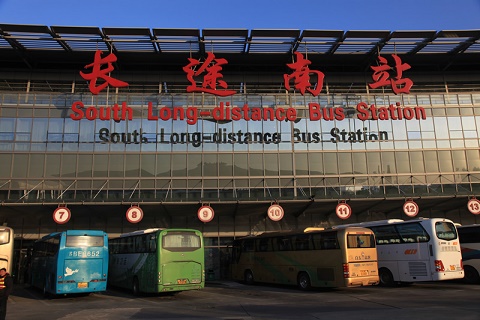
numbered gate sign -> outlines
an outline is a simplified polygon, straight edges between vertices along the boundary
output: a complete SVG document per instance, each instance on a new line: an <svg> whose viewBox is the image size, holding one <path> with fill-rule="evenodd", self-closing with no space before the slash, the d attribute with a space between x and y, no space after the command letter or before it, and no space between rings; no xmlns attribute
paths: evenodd
<svg viewBox="0 0 480 320"><path fill-rule="evenodd" d="M341 219L345 220L349 218L351 216L352 212L351 208L348 204L344 203L339 203L336 207L335 211L337 216Z"/></svg>
<svg viewBox="0 0 480 320"><path fill-rule="evenodd" d="M467 206L468 206L468 210L473 214L477 215L480 214L480 202L478 199L474 198L473 198L469 200Z"/></svg>
<svg viewBox="0 0 480 320"><path fill-rule="evenodd" d="M403 206L403 210L406 215L410 217L415 217L419 212L419 207L414 201L410 200L409 200L405 202Z"/></svg>
<svg viewBox="0 0 480 320"><path fill-rule="evenodd" d="M71 212L68 208L64 207L59 207L55 209L53 213L53 220L58 224L64 224L68 222L70 220L71 216Z"/></svg>
<svg viewBox="0 0 480 320"><path fill-rule="evenodd" d="M201 207L200 207L197 213L199 220L205 223L212 221L214 217L214 210L209 206L203 206Z"/></svg>
<svg viewBox="0 0 480 320"><path fill-rule="evenodd" d="M136 223L140 222L143 218L143 211L140 207L136 206L132 206L126 210L126 219L131 223Z"/></svg>
<svg viewBox="0 0 480 320"><path fill-rule="evenodd" d="M273 221L280 221L284 216L284 210L281 206L277 204L272 204L268 209L267 213L269 218Z"/></svg>

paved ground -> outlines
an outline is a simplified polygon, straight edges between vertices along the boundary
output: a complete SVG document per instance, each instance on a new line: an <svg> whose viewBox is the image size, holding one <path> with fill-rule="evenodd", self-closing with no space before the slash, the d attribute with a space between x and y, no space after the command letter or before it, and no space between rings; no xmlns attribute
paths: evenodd
<svg viewBox="0 0 480 320"><path fill-rule="evenodd" d="M9 300L7 318L11 320L73 319L77 320L90 319L219 319L231 320L252 319L373 319L463 319L480 319L480 285L468 285L456 282L426 283L394 288L370 287L343 289L317 290L304 292L292 287L261 285L248 286L234 282L209 282L204 290L184 292L174 295L143 295L136 298L127 291L116 289L110 289L105 292L83 296L63 296L52 298L44 298L38 290L18 285Z"/></svg>

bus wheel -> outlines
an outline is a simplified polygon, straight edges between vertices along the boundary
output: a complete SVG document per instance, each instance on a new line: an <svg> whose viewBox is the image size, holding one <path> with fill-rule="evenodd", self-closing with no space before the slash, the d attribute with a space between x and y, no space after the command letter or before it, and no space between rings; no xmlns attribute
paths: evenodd
<svg viewBox="0 0 480 320"><path fill-rule="evenodd" d="M309 290L311 287L311 282L309 277L307 273L305 272L301 272L298 276L297 280L298 286L301 290Z"/></svg>
<svg viewBox="0 0 480 320"><path fill-rule="evenodd" d="M252 285L254 283L254 279L253 274L250 270L246 270L244 274L244 282L249 285Z"/></svg>
<svg viewBox="0 0 480 320"><path fill-rule="evenodd" d="M132 287L132 292L134 296L138 296L140 291L139 288L139 282L137 277L136 276L133 280Z"/></svg>
<svg viewBox="0 0 480 320"><path fill-rule="evenodd" d="M471 266L464 266L464 277L463 281L466 283L473 284L480 282L480 276L476 269Z"/></svg>
<svg viewBox="0 0 480 320"><path fill-rule="evenodd" d="M393 286L394 284L394 279L392 273L386 268L380 268L379 271L379 275L380 285L385 286Z"/></svg>

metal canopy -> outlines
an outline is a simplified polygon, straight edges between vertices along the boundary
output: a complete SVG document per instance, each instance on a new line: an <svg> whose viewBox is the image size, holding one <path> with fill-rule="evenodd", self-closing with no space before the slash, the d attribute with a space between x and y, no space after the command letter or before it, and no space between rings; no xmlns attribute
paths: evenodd
<svg viewBox="0 0 480 320"><path fill-rule="evenodd" d="M159 60L157 56L163 54L171 58L164 63L170 63L180 56L182 60L187 55L198 57L204 56L205 52L223 53L234 62L236 58L239 64L245 64L246 58L262 63L269 62L276 63L280 59L291 59L293 51L299 51L308 55L309 59L340 65L364 62L364 68L379 54L396 54L407 55L413 60L417 59L427 64L435 64L438 69L450 67L454 56L462 55L462 59L454 59L457 64L470 64L479 59L475 56L480 54L480 30L413 31L357 30L350 31L330 30L255 29L167 29L91 27L73 26L55 26L0 24L0 56L4 61L17 62L19 66L30 68L43 64L53 68L54 62L65 61L82 64L87 56L91 57L91 52L98 50L128 55L128 59L123 59L121 64L134 66L149 65ZM268 59L263 58L268 55Z"/></svg>

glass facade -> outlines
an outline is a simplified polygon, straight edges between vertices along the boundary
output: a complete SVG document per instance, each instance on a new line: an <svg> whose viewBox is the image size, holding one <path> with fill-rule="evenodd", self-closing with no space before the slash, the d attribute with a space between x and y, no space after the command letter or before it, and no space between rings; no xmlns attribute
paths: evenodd
<svg viewBox="0 0 480 320"><path fill-rule="evenodd" d="M197 94L121 94L100 95L32 92L28 93L0 92L0 200L8 202L79 201L150 201L154 202L260 200L330 199L442 195L469 195L478 192L480 177L479 131L480 123L480 93L424 93L405 95L359 95L323 94L317 97L299 97L294 94L237 94L228 98L207 97ZM241 110L241 118L233 120L215 120L223 105L223 118L235 108ZM278 118L277 110L292 110L297 114L294 121ZM372 105L380 115L383 107L393 106L394 110L376 118L370 111ZM75 102L82 102L83 106L74 108ZM336 110L342 110L342 116L336 116ZM362 102L365 108L357 108Z"/></svg>

